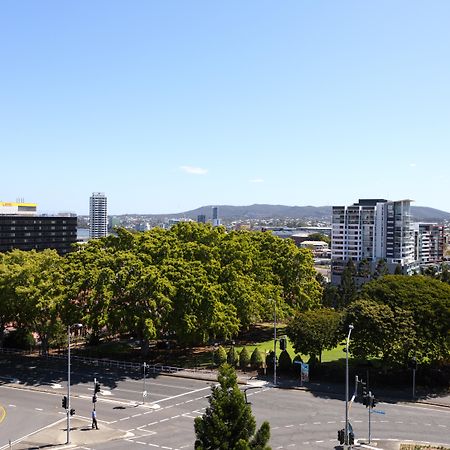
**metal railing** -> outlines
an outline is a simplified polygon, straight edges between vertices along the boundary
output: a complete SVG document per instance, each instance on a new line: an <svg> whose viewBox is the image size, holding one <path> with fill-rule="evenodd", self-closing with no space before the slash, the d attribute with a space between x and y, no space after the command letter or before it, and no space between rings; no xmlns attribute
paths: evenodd
<svg viewBox="0 0 450 450"><path fill-rule="evenodd" d="M98 367L102 367L137 370L142 370L143 363L106 359L100 359L96 358L72 355L70 360L74 363L78 362L82 364L93 365ZM186 368L157 364L151 364L145 363L149 370L149 371L155 374L160 373L171 374L188 373L195 374L212 375L216 373L214 370L194 367L195 368ZM37 352L30 350L25 350L5 348L0 348L0 353L17 354L26 356L31 354L35 354ZM37 357L48 359L58 359L67 360L67 353L62 353L60 354L55 354L37 355Z"/></svg>

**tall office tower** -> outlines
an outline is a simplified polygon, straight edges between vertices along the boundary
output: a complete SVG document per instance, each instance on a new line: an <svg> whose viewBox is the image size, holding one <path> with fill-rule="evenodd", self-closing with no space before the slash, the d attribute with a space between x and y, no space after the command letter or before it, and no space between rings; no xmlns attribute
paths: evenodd
<svg viewBox="0 0 450 450"><path fill-rule="evenodd" d="M203 214L201 214L197 216L197 223L201 223L205 224L206 222L206 216Z"/></svg>
<svg viewBox="0 0 450 450"><path fill-rule="evenodd" d="M107 236L108 225L107 210L107 198L104 193L98 192L94 192L90 198L90 227L89 238L99 238Z"/></svg>
<svg viewBox="0 0 450 450"><path fill-rule="evenodd" d="M414 232L411 224L410 207L411 200L389 201L382 199L361 199L356 203L348 207L342 206L333 206L332 211L332 282L338 284L343 269L349 260L353 261L358 269L359 263L363 260L367 260L373 272L379 259L385 259L389 270L392 274L399 264L405 274L409 274L417 270L418 266L414 253Z"/></svg>
<svg viewBox="0 0 450 450"><path fill-rule="evenodd" d="M220 219L218 217L218 207L213 207L212 210L212 225L215 226L219 226L221 223Z"/></svg>

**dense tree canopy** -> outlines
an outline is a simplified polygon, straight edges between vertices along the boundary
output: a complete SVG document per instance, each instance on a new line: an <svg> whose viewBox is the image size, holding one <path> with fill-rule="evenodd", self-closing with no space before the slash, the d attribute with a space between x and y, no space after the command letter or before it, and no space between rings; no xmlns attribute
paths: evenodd
<svg viewBox="0 0 450 450"><path fill-rule="evenodd" d="M328 350L334 348L339 342L341 335L341 313L329 308L320 308L318 309L302 312L297 312L289 322L287 329L287 333L296 353L301 353L316 357L320 360L323 350Z"/></svg>
<svg viewBox="0 0 450 450"><path fill-rule="evenodd" d="M398 275L388 275L363 285L360 297L370 302L351 306L349 312L355 321L359 321L362 331L361 339L369 340L367 336L372 336L371 340L375 346L372 355L382 350L383 356L398 361L403 357L414 356L420 360L433 361L450 357L450 344L449 340L450 326L450 287L447 283L427 277L417 275L409 277ZM387 330L384 321L390 324L391 331ZM392 348L394 341L396 348ZM375 332L377 328L379 333Z"/></svg>
<svg viewBox="0 0 450 450"><path fill-rule="evenodd" d="M142 343L144 351L150 340L170 337L182 344L202 343L214 339L229 339L255 322L272 319L273 301L277 304L278 318L291 316L293 312L319 306L323 287L316 281L311 252L297 248L291 240L283 240L265 232L226 232L225 228L193 223L181 223L168 230L157 228L140 234L118 228L117 234L89 242L63 258L50 251L40 253L16 251L0 255L0 331L7 324L31 324L44 340L51 331L50 325L61 320L65 323L81 322L87 326L93 343L98 342L101 334L133 333Z"/></svg>

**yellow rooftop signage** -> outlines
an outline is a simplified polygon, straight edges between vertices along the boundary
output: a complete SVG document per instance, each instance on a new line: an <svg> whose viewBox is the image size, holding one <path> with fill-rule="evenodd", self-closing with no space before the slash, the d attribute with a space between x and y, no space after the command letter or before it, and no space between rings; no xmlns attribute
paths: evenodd
<svg viewBox="0 0 450 450"><path fill-rule="evenodd" d="M2 206L6 207L17 206L36 207L37 207L37 204L33 203L25 203L7 202L0 202L0 207Z"/></svg>

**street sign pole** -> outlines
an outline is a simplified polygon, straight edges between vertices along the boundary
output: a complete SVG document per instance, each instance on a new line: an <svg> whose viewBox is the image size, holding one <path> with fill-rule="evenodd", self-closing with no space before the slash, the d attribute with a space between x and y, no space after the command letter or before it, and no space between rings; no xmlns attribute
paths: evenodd
<svg viewBox="0 0 450 450"><path fill-rule="evenodd" d="M370 390L369 392L369 406L368 411L369 409L368 429L368 442L370 445L371 441L371 420L372 402L372 394Z"/></svg>

